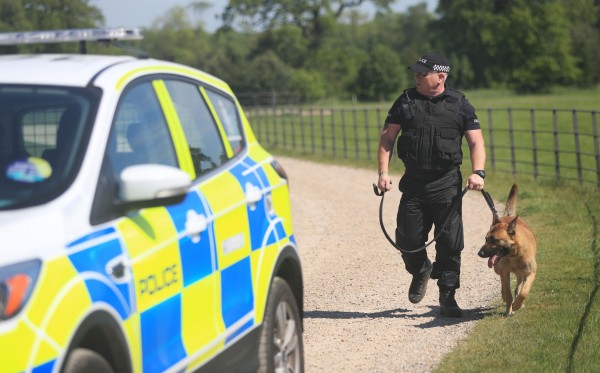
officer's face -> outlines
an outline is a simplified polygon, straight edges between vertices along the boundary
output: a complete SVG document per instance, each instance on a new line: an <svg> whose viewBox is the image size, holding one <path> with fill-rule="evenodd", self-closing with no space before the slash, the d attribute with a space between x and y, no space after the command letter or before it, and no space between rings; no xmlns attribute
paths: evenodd
<svg viewBox="0 0 600 373"><path fill-rule="evenodd" d="M415 73L415 78L417 90L420 93L427 96L435 96L441 93L444 89L444 74L437 72L429 72L427 73Z"/></svg>

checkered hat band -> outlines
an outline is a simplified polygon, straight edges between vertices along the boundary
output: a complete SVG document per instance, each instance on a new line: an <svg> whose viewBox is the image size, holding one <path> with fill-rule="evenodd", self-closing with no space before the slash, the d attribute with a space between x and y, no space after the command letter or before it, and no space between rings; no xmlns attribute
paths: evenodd
<svg viewBox="0 0 600 373"><path fill-rule="evenodd" d="M432 71L446 72L447 74L450 70L450 68L449 66L439 65L435 64L437 65L433 65L432 69L434 70Z"/></svg>
<svg viewBox="0 0 600 373"><path fill-rule="evenodd" d="M418 64L422 65L433 71L449 73L450 71L450 66L447 65L433 64L427 61L426 59L420 58L418 62Z"/></svg>

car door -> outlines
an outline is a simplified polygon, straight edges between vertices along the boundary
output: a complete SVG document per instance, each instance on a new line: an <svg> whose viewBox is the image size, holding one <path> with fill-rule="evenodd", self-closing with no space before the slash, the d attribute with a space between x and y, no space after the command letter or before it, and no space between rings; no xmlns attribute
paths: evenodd
<svg viewBox="0 0 600 373"><path fill-rule="evenodd" d="M116 225L128 253L135 291L136 315L139 319L133 328L138 328L140 355L138 368L146 372L162 371L188 365L191 352L205 351L208 356L218 351L215 347L221 332L219 327L220 311L215 306L217 299L216 257L214 247L214 234L209 206L204 196L196 190L190 190L182 202L174 205L131 211ZM133 82L124 92L116 111L107 153L116 179L127 166L149 163L179 167L190 172L190 177L195 177L194 171L188 167L191 160L187 146L181 138L176 139L178 128L174 129L164 84L159 78Z"/></svg>
<svg viewBox="0 0 600 373"><path fill-rule="evenodd" d="M208 98L205 87L191 80L165 79L165 84L190 150L196 177L195 190L207 200L209 209L206 219L212 222L214 231L214 245L216 257L216 272L218 291L216 302L220 315L218 345L225 346L254 325L254 294L252 285L251 246L249 219L247 211L248 193L247 188L251 189L252 198L261 199L263 195L249 184L245 189L232 169L240 162L231 159L236 153L227 137L227 132L218 121L214 108ZM241 139L238 134L236 149L241 148Z"/></svg>

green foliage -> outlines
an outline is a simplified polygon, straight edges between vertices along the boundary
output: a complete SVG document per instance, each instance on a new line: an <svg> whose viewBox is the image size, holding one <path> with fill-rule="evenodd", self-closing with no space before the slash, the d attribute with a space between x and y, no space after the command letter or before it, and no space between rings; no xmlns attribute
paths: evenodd
<svg viewBox="0 0 600 373"><path fill-rule="evenodd" d="M0 0L0 31L5 32L83 28L99 27L103 24L104 18L100 10L88 0ZM30 45L0 47L0 53L37 53L46 52L50 53L71 52L78 52L79 46L75 44L34 44Z"/></svg>
<svg viewBox="0 0 600 373"><path fill-rule="evenodd" d="M306 56L308 52L308 41L303 37L300 29L289 25L285 25L276 29L267 30L259 36L258 44L256 48L258 54L270 49L286 64L294 68L301 68L305 62Z"/></svg>
<svg viewBox="0 0 600 373"><path fill-rule="evenodd" d="M210 43L208 34L200 28L194 28L185 8L180 6L175 6L169 10L166 14L156 19L153 23L152 27L144 32L144 39L142 42L142 48L147 51L153 51L152 56L193 66L198 66L202 64L204 57L210 53Z"/></svg>
<svg viewBox="0 0 600 373"><path fill-rule="evenodd" d="M237 18L247 22L250 26L262 29L273 29L286 24L294 25L302 30L302 34L307 38L312 49L320 48L323 38L326 34L330 20L336 20L340 18L345 10L359 5L364 1L334 0L287 0L271 1L249 0L229 0L223 16L226 25L231 26ZM389 5L395 0L371 0L377 9L389 9Z"/></svg>
<svg viewBox="0 0 600 373"><path fill-rule="evenodd" d="M394 0L229 0L221 19L225 24L213 34L207 33L200 22L194 22L193 14L204 12L211 4L206 1L197 1L186 7L176 5L168 12L159 17L144 31L145 41L132 43L152 56L191 65L216 75L231 83L239 93L255 93L261 89L293 92L307 99L328 96L345 99L355 97L365 100L388 99L413 84L411 73L405 68L426 51L437 50L447 55L453 67L448 84L459 89L487 88L512 90L520 94L550 92L556 87L594 87L600 84L600 6L599 0L550 0L540 1L518 0L439 0L435 15L429 12L425 3L412 6L404 13L397 13L389 9ZM0 31L12 31L95 27L104 24L103 16L90 0L0 0ZM77 52L78 44L0 46L0 53L31 52ZM88 53L120 53L116 49L89 45ZM376 7L375 17L369 18L358 5L368 3ZM275 69L273 78L265 75L266 67Z"/></svg>
<svg viewBox="0 0 600 373"><path fill-rule="evenodd" d="M470 86L481 87L508 86L520 92L545 92L555 85L570 85L577 82L581 74L573 49L572 29L577 23L579 28L584 29L579 21L575 22L567 17L568 10L574 4L558 0L540 2L536 1L518 0L506 2L471 0L440 0L438 10L442 16L438 21L434 22L438 39L450 51L461 51L467 56L473 69L474 75ZM468 83L461 79L461 83Z"/></svg>
<svg viewBox="0 0 600 373"><path fill-rule="evenodd" d="M275 91L284 92L288 91L292 76L292 70L283 62L279 58L273 51L267 51L256 57L246 66L244 75L236 85L239 85L239 90L246 91L250 90L267 91Z"/></svg>
<svg viewBox="0 0 600 373"><path fill-rule="evenodd" d="M308 62L306 66L308 69L320 71L323 75L327 77L327 94L337 97L348 97L348 88L355 80L361 63L368 58L368 54L364 51L358 48L351 46L343 48L337 48L332 46L319 49Z"/></svg>
<svg viewBox="0 0 600 373"><path fill-rule="evenodd" d="M314 101L322 98L326 96L328 87L327 86L325 77L320 72L302 69L298 69L293 71L292 85L301 97L305 97L308 101Z"/></svg>
<svg viewBox="0 0 600 373"><path fill-rule="evenodd" d="M352 91L356 93L361 100L377 100L382 101L391 99L393 94L397 94L400 87L404 87L408 84L406 77L405 70L399 62L399 56L388 48L382 45L376 45L373 49L369 59L363 62L358 71L357 76L352 87Z"/></svg>

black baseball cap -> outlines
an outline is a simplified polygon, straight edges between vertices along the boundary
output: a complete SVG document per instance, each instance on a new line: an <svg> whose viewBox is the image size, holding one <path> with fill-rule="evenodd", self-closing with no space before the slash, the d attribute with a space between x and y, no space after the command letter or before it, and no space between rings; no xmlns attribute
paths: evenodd
<svg viewBox="0 0 600 373"><path fill-rule="evenodd" d="M417 73L437 72L441 72L450 73L450 65L447 59L441 54L437 52L429 52L420 57L416 63L409 66L408 67Z"/></svg>

